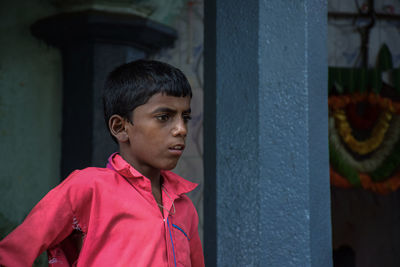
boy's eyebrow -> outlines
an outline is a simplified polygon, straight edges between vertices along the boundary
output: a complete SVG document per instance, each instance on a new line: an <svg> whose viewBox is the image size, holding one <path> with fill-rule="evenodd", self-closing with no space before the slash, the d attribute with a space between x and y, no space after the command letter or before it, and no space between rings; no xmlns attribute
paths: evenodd
<svg viewBox="0 0 400 267"><path fill-rule="evenodd" d="M165 113L176 113L176 110L166 107L160 107L156 109L151 113L167 112ZM188 109L183 111L183 113L191 113L191 108Z"/></svg>

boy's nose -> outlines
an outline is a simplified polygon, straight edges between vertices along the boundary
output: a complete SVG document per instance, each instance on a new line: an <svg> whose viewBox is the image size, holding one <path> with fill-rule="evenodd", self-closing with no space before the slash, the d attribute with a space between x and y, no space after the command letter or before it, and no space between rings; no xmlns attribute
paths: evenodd
<svg viewBox="0 0 400 267"><path fill-rule="evenodd" d="M175 125L175 126L172 132L173 134L173 136L179 136L186 137L187 133L187 127L186 123L182 120L179 120Z"/></svg>

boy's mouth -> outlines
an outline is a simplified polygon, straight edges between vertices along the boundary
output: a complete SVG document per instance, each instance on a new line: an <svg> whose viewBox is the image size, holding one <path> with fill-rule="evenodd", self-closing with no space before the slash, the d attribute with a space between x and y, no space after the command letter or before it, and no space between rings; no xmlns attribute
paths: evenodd
<svg viewBox="0 0 400 267"><path fill-rule="evenodd" d="M185 150L185 145L183 144L178 144L174 145L170 147L169 148L170 153L176 156L181 156L183 152L184 148Z"/></svg>
<svg viewBox="0 0 400 267"><path fill-rule="evenodd" d="M185 147L185 145L181 144L177 144L179 145L175 145L171 147L168 148L171 150L178 150L183 151Z"/></svg>

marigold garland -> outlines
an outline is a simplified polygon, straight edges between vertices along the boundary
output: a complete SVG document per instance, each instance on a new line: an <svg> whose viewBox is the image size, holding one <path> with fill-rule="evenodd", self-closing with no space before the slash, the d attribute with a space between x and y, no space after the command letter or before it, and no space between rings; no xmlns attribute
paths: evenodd
<svg viewBox="0 0 400 267"><path fill-rule="evenodd" d="M329 68L328 88L329 92L329 125L330 173L331 185L339 187L348 188L357 186L381 194L387 194L400 189L400 101L395 101L392 96L400 97L400 68L393 69L392 56L387 46L383 45L378 53L377 67L373 69L361 68ZM392 70L392 85L385 85L382 76L383 71ZM379 95L381 94L390 95L390 98Z"/></svg>
<svg viewBox="0 0 400 267"><path fill-rule="evenodd" d="M358 172L339 156L338 157L338 153L335 148L330 142L329 146L329 150L330 162L333 167L338 173L344 177L349 181L351 185L356 186L360 186L360 178Z"/></svg>
<svg viewBox="0 0 400 267"><path fill-rule="evenodd" d="M344 109L348 104L353 103L358 103L366 101L371 105L378 105L382 110L386 110L392 113L400 114L400 102L393 102L391 99L384 97L372 92L368 93L355 93L351 95L330 96L328 100L328 104L329 108L333 111L340 109Z"/></svg>
<svg viewBox="0 0 400 267"><path fill-rule="evenodd" d="M345 188L349 188L353 187L351 183L345 178L338 173L331 167L330 170L330 181L331 185L338 187Z"/></svg>
<svg viewBox="0 0 400 267"><path fill-rule="evenodd" d="M397 190L400 188L400 172L397 173L387 180L383 182L375 182L366 174L360 174L361 186L365 189L370 190L376 193L383 194L388 194ZM332 168L330 168L330 179L333 186L344 188L349 188L353 187L351 183L345 178L337 172Z"/></svg>
<svg viewBox="0 0 400 267"><path fill-rule="evenodd" d="M331 164L342 176L347 178L351 184L355 186L359 185L360 176L362 172L359 173L355 167L351 163L348 159L350 157L343 157L344 154L343 151L339 145L340 141L335 140L335 132L332 128L332 117L330 120L330 140L329 144L330 154L330 160ZM381 182L385 180L390 179L390 175L399 167L400 163L400 142L397 137L398 142L397 140L392 147L391 152L379 165L375 164L376 168L370 172L370 176L373 181L377 182Z"/></svg>
<svg viewBox="0 0 400 267"><path fill-rule="evenodd" d="M400 115L400 103L381 96L375 93L356 93L349 95L331 96L328 100L330 112L329 131L329 136L331 171L331 184L335 186L348 188L360 186L371 191L382 194L386 194L394 191L400 188ZM361 102L368 103L375 113L367 114L363 117L359 116L352 111L348 105L355 105ZM368 130L370 126L375 125L372 129L371 133L371 137L366 140L359 141L353 136L353 132L351 127L354 123L355 129ZM368 159L362 160L358 160L353 157L342 144L342 141L351 150L361 155L368 155ZM375 116L380 109L381 113L375 124L369 122L376 120Z"/></svg>
<svg viewBox="0 0 400 267"><path fill-rule="evenodd" d="M360 116L357 111L357 104L353 103L350 103L346 108L346 116L352 127L359 130L367 130L371 129L376 121L379 117L381 110L378 106L374 105L375 106L369 105L367 108L363 115L364 116Z"/></svg>
<svg viewBox="0 0 400 267"><path fill-rule="evenodd" d="M385 140L379 148L372 154L370 158L362 160L356 160L353 155L349 153L342 143L338 134L336 130L335 124L335 120L333 117L329 118L329 142L335 147L339 157L340 157L359 172L364 173L368 173L373 171L380 167L385 160L392 152L393 148L400 138L400 116L396 116L392 118L392 122L389 128L385 137Z"/></svg>
<svg viewBox="0 0 400 267"><path fill-rule="evenodd" d="M344 142L354 151L361 155L364 155L370 153L380 146L384 138L385 134L389 127L389 123L392 118L392 114L390 112L384 111L380 117L377 123L373 129L370 138L364 141L358 141L352 134L352 130L350 125L347 120L346 115L344 110L340 109L333 114L333 116L336 120L338 131Z"/></svg>
<svg viewBox="0 0 400 267"><path fill-rule="evenodd" d="M393 148L393 152L386 158L384 163L371 173L371 177L373 181L381 181L388 177L399 168L400 164L400 142L397 142L395 146Z"/></svg>

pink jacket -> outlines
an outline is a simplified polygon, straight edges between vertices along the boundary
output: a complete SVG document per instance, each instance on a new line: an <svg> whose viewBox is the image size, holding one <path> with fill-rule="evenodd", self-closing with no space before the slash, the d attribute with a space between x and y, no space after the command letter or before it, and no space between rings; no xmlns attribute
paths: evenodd
<svg viewBox="0 0 400 267"><path fill-rule="evenodd" d="M0 242L0 265L12 267L31 266L36 257L48 249L49 263L51 267L68 266L169 266L204 266L203 252L198 233L198 216L190 199L184 194L194 189L196 185L169 171L162 171L163 181L162 199L165 209L163 216L152 194L150 180L143 176L117 154L113 154L109 160L108 168L88 168L74 172L58 186L49 192L33 209L22 224Z"/></svg>

